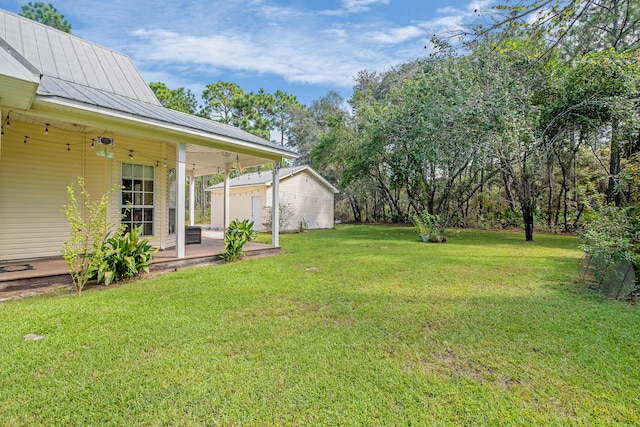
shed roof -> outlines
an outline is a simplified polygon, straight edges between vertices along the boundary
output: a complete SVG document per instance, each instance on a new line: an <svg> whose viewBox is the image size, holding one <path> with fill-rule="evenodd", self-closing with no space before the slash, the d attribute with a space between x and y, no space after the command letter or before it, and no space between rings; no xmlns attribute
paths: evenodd
<svg viewBox="0 0 640 427"><path fill-rule="evenodd" d="M272 186L272 170L268 170L244 174L229 180L229 186L233 188L251 186ZM295 175L301 172L306 171L313 176L333 193L338 194L339 190L326 180L317 172L308 165L295 166L297 167L281 168L278 172L279 180L281 181L287 178ZM223 189L224 183L219 183L207 188L207 191L214 191Z"/></svg>

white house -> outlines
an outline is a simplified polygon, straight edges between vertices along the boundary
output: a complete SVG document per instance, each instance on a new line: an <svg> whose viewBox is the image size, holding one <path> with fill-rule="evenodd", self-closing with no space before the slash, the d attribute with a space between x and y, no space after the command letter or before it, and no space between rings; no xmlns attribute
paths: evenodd
<svg viewBox="0 0 640 427"><path fill-rule="evenodd" d="M162 106L128 56L0 9L0 102L2 133L0 137L0 261L60 257L62 243L69 238L69 227L62 208L68 203L66 188L83 176L89 192L95 196L106 194L114 186L123 188L110 196L109 218L132 227L142 225L145 235L152 237L152 244L161 248L175 248L177 259L185 256L185 222L186 178L221 171L230 171L234 160L241 162L244 167L278 163L284 158L296 158L295 153L236 128L202 118L170 110ZM121 219L130 202L133 208ZM274 233L273 245L278 246L278 236Z"/></svg>
<svg viewBox="0 0 640 427"><path fill-rule="evenodd" d="M332 228L334 224L334 195L340 192L335 187L309 166L302 166L280 169L278 173L279 189L279 206L287 206L282 210L291 214L288 218L280 217L285 229L298 229L302 224L305 228L312 229ZM267 222L273 203L273 175L271 171L244 174L229 180L229 192L230 218L243 220L248 219L254 222L254 230L263 231L263 223ZM211 193L211 226L217 229L224 229L224 208L225 204L224 195L224 182L207 188Z"/></svg>

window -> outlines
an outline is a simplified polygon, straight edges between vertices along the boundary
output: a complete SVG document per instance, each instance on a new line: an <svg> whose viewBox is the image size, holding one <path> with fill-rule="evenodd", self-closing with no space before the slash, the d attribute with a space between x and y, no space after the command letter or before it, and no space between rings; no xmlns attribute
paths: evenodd
<svg viewBox="0 0 640 427"><path fill-rule="evenodd" d="M126 227L127 231L142 225L143 235L150 236L154 234L154 222L153 224L155 202L154 193L154 166L137 165L122 163L122 189L121 202L122 222Z"/></svg>

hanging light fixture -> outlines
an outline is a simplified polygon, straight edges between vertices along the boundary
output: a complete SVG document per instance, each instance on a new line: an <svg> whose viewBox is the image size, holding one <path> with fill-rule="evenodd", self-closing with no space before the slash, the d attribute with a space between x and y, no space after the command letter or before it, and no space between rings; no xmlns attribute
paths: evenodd
<svg viewBox="0 0 640 427"><path fill-rule="evenodd" d="M130 160L133 160L134 156L133 158L133 150L129 150L129 156Z"/></svg>
<svg viewBox="0 0 640 427"><path fill-rule="evenodd" d="M164 159L163 165L166 169L167 165L167 161L166 156Z"/></svg>
<svg viewBox="0 0 640 427"><path fill-rule="evenodd" d="M25 145L27 142L28 136L25 136L24 139L23 143L24 142Z"/></svg>
<svg viewBox="0 0 640 427"><path fill-rule="evenodd" d="M49 124L47 123L45 123L45 135L48 135L49 131L48 128Z"/></svg>
<svg viewBox="0 0 640 427"><path fill-rule="evenodd" d="M10 113L7 113L6 121L5 125L6 127L10 127Z"/></svg>

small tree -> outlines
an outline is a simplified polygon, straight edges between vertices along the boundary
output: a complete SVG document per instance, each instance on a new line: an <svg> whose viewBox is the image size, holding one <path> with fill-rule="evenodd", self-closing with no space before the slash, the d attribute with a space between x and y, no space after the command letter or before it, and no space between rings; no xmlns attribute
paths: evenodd
<svg viewBox="0 0 640 427"><path fill-rule="evenodd" d="M105 255L105 244L109 236L111 228L116 225L107 221L107 210L109 205L108 194L103 195L100 200L94 202L86 188L84 178L78 176L77 183L79 190L79 197L76 196L76 190L73 185L67 186L69 204L65 205L65 215L71 229L71 238L62 244L62 253L68 267L69 272L72 277L74 286L79 297L87 283L96 273L102 262Z"/></svg>

